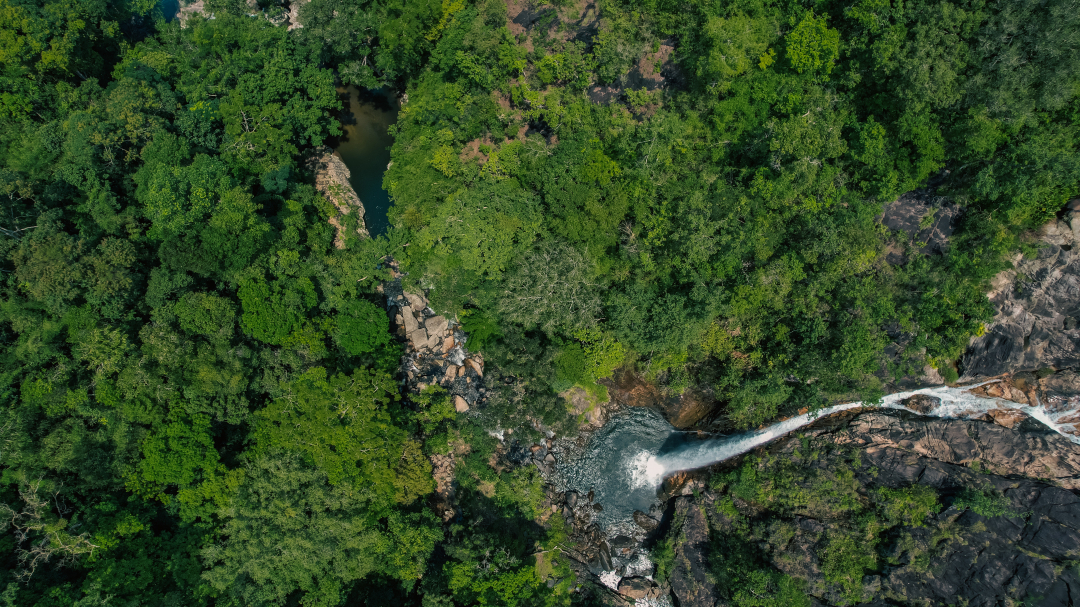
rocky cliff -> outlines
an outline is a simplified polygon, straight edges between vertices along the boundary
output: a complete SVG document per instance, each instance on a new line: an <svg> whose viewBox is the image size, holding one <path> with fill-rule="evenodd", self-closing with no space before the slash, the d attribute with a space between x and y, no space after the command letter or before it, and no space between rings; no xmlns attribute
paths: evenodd
<svg viewBox="0 0 1080 607"><path fill-rule="evenodd" d="M1041 229L1038 235L1038 253L1030 257L1019 255L1013 260L1014 268L1001 273L994 279L989 296L996 309L996 315L984 336L974 339L963 359L963 369L966 380L1021 370L1061 369L1080 365L1080 250L1073 252L1080 239L1080 214L1071 211L1066 218L1052 222Z"/></svg>
<svg viewBox="0 0 1080 607"><path fill-rule="evenodd" d="M713 472L710 488L696 497L676 497L671 510L674 524L668 536L676 548L668 581L680 607L730 604L742 585L731 552L760 555L762 563L802 583L813 604L930 605L1073 605L1080 597L1080 500L1074 492L1080 481L1080 446L1032 421L1010 430L988 422L937 419L889 412L865 412L840 420L828 420L763 452Z"/></svg>
<svg viewBox="0 0 1080 607"><path fill-rule="evenodd" d="M306 162L306 168L314 174L316 189L333 205L336 212L330 216L329 222L336 230L335 246L343 249L345 245L345 232L350 217L355 219L357 224L356 231L362 238L368 238L369 234L364 221L365 208L349 181L351 174L344 162L332 149L326 146L320 146L312 151Z"/></svg>

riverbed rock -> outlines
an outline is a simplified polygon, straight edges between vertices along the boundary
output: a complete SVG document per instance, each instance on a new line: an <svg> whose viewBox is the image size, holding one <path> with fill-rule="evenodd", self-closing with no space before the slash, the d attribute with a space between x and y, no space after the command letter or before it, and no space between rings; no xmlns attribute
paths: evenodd
<svg viewBox="0 0 1080 607"><path fill-rule="evenodd" d="M410 334L419 328L419 324L414 314L413 309L409 306L405 306L401 308L401 313L404 323L405 330L407 334Z"/></svg>
<svg viewBox="0 0 1080 607"><path fill-rule="evenodd" d="M455 395L453 401L454 399L455 408L456 412L460 413L464 413L468 411L470 407L467 401L463 397L459 395Z"/></svg>
<svg viewBox="0 0 1080 607"><path fill-rule="evenodd" d="M428 337L426 330L423 328L418 328L408 334L411 346L416 350L422 349L427 345Z"/></svg>
<svg viewBox="0 0 1080 607"><path fill-rule="evenodd" d="M941 399L937 397L921 394L917 394L900 401L900 404L907 408L924 415L929 413L941 405Z"/></svg>
<svg viewBox="0 0 1080 607"><path fill-rule="evenodd" d="M435 316L427 319L425 322L425 326L429 334L432 335L438 336L441 340L448 328L448 320L442 316Z"/></svg>
<svg viewBox="0 0 1080 607"><path fill-rule="evenodd" d="M644 599L650 597L655 584L651 580L641 577L630 577L620 580L617 591L622 595L632 599Z"/></svg>

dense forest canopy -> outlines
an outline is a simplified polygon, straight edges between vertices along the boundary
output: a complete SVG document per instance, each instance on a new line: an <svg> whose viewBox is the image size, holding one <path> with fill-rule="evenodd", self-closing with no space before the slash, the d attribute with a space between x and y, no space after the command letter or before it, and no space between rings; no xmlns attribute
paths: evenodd
<svg viewBox="0 0 1080 607"><path fill-rule="evenodd" d="M496 428L572 433L578 421L558 395L575 386L603 400L603 380L621 365L633 366L673 392L696 386L715 396L731 428L750 428L800 408L880 395L888 381L931 365L953 380L962 349L992 316L985 287L1033 228L1051 219L1080 188L1080 3L1076 0L685 0L507 3L502 0L312 0L299 7L300 28L280 24L291 7L271 1L205 0L204 13L169 21L147 0L0 0L0 299L2 354L0 373L0 602L5 605L542 605L589 601L565 571L553 587L543 583L532 554L556 547L566 533L556 518L541 518L542 484L534 468L492 467ZM340 85L398 90L403 102L384 184L394 201L388 235L334 245L336 207L317 192L304 159L339 128ZM407 289L425 289L437 311L459 320L488 361L487 380L499 387L480 411L457 416L445 392L403 393L398 369L404 346L392 335L378 283L389 278L388 255L400 265ZM958 231L940 254L890 233L878 220L884 204L932 179L963 210ZM427 506L435 486L429 457L455 451L461 513L445 525ZM732 586L733 605L791 604L794 585L750 579L754 592ZM902 249L904 264L886 263L888 249Z"/></svg>

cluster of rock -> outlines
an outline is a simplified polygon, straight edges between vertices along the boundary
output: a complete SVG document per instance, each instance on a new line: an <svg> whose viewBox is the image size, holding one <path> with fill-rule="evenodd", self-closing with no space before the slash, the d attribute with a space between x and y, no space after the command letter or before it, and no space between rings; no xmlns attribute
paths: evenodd
<svg viewBox="0 0 1080 607"><path fill-rule="evenodd" d="M387 293L388 301L397 335L405 339L408 349L408 354L404 367L407 382L412 390L418 392L431 385L438 385L448 390L452 395L456 410L460 413L468 412L470 407L485 399L487 391L483 384L483 359L479 353L470 354L464 347L467 337L460 329L457 323L433 312L423 295L401 291L399 284L393 293Z"/></svg>
<svg viewBox="0 0 1080 607"><path fill-rule="evenodd" d="M551 450L554 444L553 439L545 439L526 448L517 441L512 441L506 458L515 465L534 465L546 477L554 472L556 464L556 457Z"/></svg>
<svg viewBox="0 0 1080 607"><path fill-rule="evenodd" d="M1080 487L1080 446L1034 422L1009 429L982 421L925 418L902 412L872 411L809 427L804 438L790 438L769 448L780 457L787 457L807 439L819 447L829 443L860 448L862 455L854 476L862 494L880 487L902 488L917 484L933 487L941 496L945 509L928 517L923 527L902 527L913 543L906 548L896 547L895 560L862 580L865 596L872 606L903 604L962 604L974 607L999 606L1039 596L1039 605L1071 605L1080 592L1080 575L1074 567L1062 566L1080 558L1080 498L1073 492ZM714 533L741 533L715 503L720 497L707 489L695 497L675 497L673 534L679 539L669 584L681 607L712 606L718 603L710 571L710 548ZM793 533L785 545L773 549L772 566L804 580L815 604L845 604L825 578L821 560L833 521L795 514L788 522ZM987 517L953 504L955 495L967 487L983 487L999 492L1007 501L1010 513ZM842 450L824 448L808 468L829 469L848 465ZM759 507L735 499L735 506L746 515L754 515Z"/></svg>
<svg viewBox="0 0 1080 607"><path fill-rule="evenodd" d="M571 565L580 580L589 580L612 591L614 602L652 601L668 595L671 589L653 580L655 568L643 546L649 538L656 535L660 526L658 518L662 513L658 511L648 514L637 511L633 517L639 528L610 537L593 521L593 515L604 510L592 491L582 495L576 491L554 492L550 488L545 504L555 516L563 517L569 530L570 542L562 548L572 560Z"/></svg>

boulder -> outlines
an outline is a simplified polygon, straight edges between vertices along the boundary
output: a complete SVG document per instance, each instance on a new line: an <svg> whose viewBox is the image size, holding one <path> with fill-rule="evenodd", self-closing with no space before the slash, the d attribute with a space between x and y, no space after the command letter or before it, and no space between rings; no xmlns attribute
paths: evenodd
<svg viewBox="0 0 1080 607"><path fill-rule="evenodd" d="M477 361L472 358L467 358L464 363L475 372L479 377L483 378L483 368L482 363Z"/></svg>
<svg viewBox="0 0 1080 607"><path fill-rule="evenodd" d="M456 378L459 367L452 365L447 365L446 369L444 374L443 383L447 383L451 382Z"/></svg>
<svg viewBox="0 0 1080 607"><path fill-rule="evenodd" d="M461 413L467 412L469 410L469 406L466 400L462 397L458 395L454 395L454 403L456 412Z"/></svg>
<svg viewBox="0 0 1080 607"><path fill-rule="evenodd" d="M432 351L436 350L441 343L441 337L437 334L431 334L429 333L423 345L423 348Z"/></svg>
<svg viewBox="0 0 1080 607"><path fill-rule="evenodd" d="M679 607L715 607L718 599L709 560L710 543L709 526L704 510L704 504L697 504L691 498L681 497L676 499L674 520L682 520L682 526L674 537L681 537L675 548L675 557L669 580L673 592L678 600Z"/></svg>
<svg viewBox="0 0 1080 607"><path fill-rule="evenodd" d="M428 336L424 328L418 328L410 333L409 334L409 339L412 346L415 350L419 350L425 347L428 340Z"/></svg>
<svg viewBox="0 0 1080 607"><path fill-rule="evenodd" d="M578 498L578 493L574 491L568 491L565 497L565 501L568 507L572 508L576 506Z"/></svg>
<svg viewBox="0 0 1080 607"><path fill-rule="evenodd" d="M655 519L640 511L635 511L633 514L633 519L637 525L647 532L653 532L659 527L660 523Z"/></svg>
<svg viewBox="0 0 1080 607"><path fill-rule="evenodd" d="M423 296L412 293L406 292L402 294L408 300L411 307L418 311L424 310L427 306L427 300Z"/></svg>
<svg viewBox="0 0 1080 607"><path fill-rule="evenodd" d="M401 308L401 315L403 319L406 333L410 334L419 328L419 324L414 315L413 309L409 306L405 306Z"/></svg>
<svg viewBox="0 0 1080 607"><path fill-rule="evenodd" d="M901 405L911 410L921 414L926 415L941 405L941 400L940 398L922 394L917 394L900 401Z"/></svg>
<svg viewBox="0 0 1080 607"><path fill-rule="evenodd" d="M433 335L437 336L441 339L448 327L448 322L446 318L442 316L435 316L427 319L424 323L429 335Z"/></svg>
<svg viewBox="0 0 1080 607"><path fill-rule="evenodd" d="M628 578L623 578L619 583L617 591L622 595L632 599L644 599L649 597L654 585L652 581L646 578L640 577L632 577Z"/></svg>

